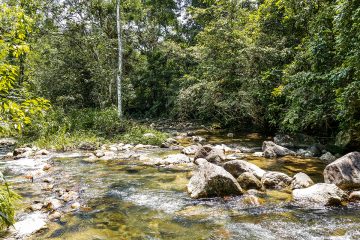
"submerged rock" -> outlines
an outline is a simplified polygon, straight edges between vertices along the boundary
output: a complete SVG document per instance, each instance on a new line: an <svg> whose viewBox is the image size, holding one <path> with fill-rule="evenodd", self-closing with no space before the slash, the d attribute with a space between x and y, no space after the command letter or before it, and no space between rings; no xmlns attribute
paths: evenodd
<svg viewBox="0 0 360 240"><path fill-rule="evenodd" d="M335 184L341 188L344 189L360 188L360 152L352 152L340 158L326 166L324 173L324 179L326 183L331 183Z"/></svg>
<svg viewBox="0 0 360 240"><path fill-rule="evenodd" d="M214 164L210 163L206 160L201 158L196 160L196 162L199 166L190 180L187 186L189 192L192 198L220 197L224 196L233 195L239 195L243 193L243 191L240 186L236 180L231 174L221 167Z"/></svg>
<svg viewBox="0 0 360 240"><path fill-rule="evenodd" d="M256 177L250 172L243 172L237 179L237 180L239 184L242 188L247 190L250 189L262 189L263 187L260 180Z"/></svg>
<svg viewBox="0 0 360 240"><path fill-rule="evenodd" d="M310 187L302 189L295 189L292 194L294 203L297 205L308 207L319 207L324 206L339 205L348 198L347 197L346 193L339 188L335 184L319 183Z"/></svg>
<svg viewBox="0 0 360 240"><path fill-rule="evenodd" d="M285 174L280 172L270 171L271 172L266 172L263 176L261 180L261 182L264 186L264 187L272 189L280 189L288 187L291 184L292 178Z"/></svg>
<svg viewBox="0 0 360 240"><path fill-rule="evenodd" d="M314 184L314 183L310 177L306 174L301 172L299 173L298 173L294 176L292 181L291 184L291 189L298 189L305 188L309 187Z"/></svg>
<svg viewBox="0 0 360 240"><path fill-rule="evenodd" d="M212 147L211 145L207 145L200 147L196 153L194 159L197 159L202 158L207 160L208 162L215 163L219 164L220 163L226 159L224 152L224 150Z"/></svg>
<svg viewBox="0 0 360 240"><path fill-rule="evenodd" d="M281 146L274 143L275 142L268 141L264 141L263 144L262 149L266 158L273 158L280 157L288 155L297 155L293 151Z"/></svg>
<svg viewBox="0 0 360 240"><path fill-rule="evenodd" d="M249 162L242 160L235 160L227 162L223 165L223 166L225 170L232 174L235 178L238 178L241 174L245 172L249 172L251 173L259 179L261 179L265 173L265 171L257 166Z"/></svg>

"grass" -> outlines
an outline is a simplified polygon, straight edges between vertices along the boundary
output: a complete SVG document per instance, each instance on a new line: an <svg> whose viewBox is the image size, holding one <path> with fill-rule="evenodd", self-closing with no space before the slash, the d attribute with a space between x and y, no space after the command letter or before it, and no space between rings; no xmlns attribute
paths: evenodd
<svg viewBox="0 0 360 240"><path fill-rule="evenodd" d="M20 142L23 144L31 144L41 148L61 150L65 151L75 149L82 143L86 142L98 146L105 143L115 142L119 142L137 144L141 144L160 145L168 136L166 133L160 132L147 126L128 119L119 120L115 109L109 109L99 110L89 109L73 110L66 113L61 110L54 110L47 115L45 119L34 123L25 130ZM151 133L153 137L143 136L147 133Z"/></svg>

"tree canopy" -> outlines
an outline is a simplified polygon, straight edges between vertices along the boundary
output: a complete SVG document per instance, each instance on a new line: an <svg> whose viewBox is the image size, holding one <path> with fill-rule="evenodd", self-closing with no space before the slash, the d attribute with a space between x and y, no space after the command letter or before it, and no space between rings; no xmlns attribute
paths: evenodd
<svg viewBox="0 0 360 240"><path fill-rule="evenodd" d="M124 44L123 63L123 100L125 115L139 117L163 117L217 122L226 127L234 127L239 129L256 128L266 131L305 132L317 135L336 137L340 140L360 142L360 2L353 0L313 0L307 1L285 0L238 0L224 1L202 0L193 1L177 0L123 0L121 4L121 18ZM116 105L117 41L115 0L77 0L53 1L7 0L2 3L0 19L1 36L0 41L1 110L2 129L18 128L31 122L31 116L49 108L47 98L53 106L65 109L96 108L102 109Z"/></svg>

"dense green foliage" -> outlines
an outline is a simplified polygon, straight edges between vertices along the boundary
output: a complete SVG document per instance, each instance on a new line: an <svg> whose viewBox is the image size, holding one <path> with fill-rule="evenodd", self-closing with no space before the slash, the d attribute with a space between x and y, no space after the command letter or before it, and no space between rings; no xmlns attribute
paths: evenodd
<svg viewBox="0 0 360 240"><path fill-rule="evenodd" d="M92 109L72 110L66 113L62 110L53 110L48 112L46 120L41 119L34 123L23 132L25 143L32 143L41 148L53 148L57 150L71 150L84 143L91 144L97 147L104 143L117 141L136 144L146 144L159 145L165 141L167 134L155 130L147 126L128 120L119 120L116 109L95 110ZM146 137L145 133L153 133L154 137Z"/></svg>
<svg viewBox="0 0 360 240"><path fill-rule="evenodd" d="M34 116L42 115L44 111L48 109L48 101L42 98L33 98L28 90L29 86L25 81L25 73L24 66L26 57L30 51L30 47L27 41L32 30L34 20L19 6L10 4L0 3L0 91L0 134L5 135L9 134L14 131L21 131L25 125L30 124Z"/></svg>
<svg viewBox="0 0 360 240"><path fill-rule="evenodd" d="M4 178L4 177L0 171L0 223L0 230L2 230L6 227L8 227L14 224L14 218L15 212L14 201L15 201L21 197L15 193L11 190L10 190L8 185Z"/></svg>
<svg viewBox="0 0 360 240"><path fill-rule="evenodd" d="M254 127L268 131L303 132L317 135L338 137L339 145L360 141L360 2L353 0L311 0L307 1L285 0L200 0L194 1L168 0L164 1L122 0L121 4L124 44L124 69L123 90L125 115L145 118L162 116L184 119L194 119L219 123L223 126L242 128ZM68 113L84 108L105 109L116 105L116 76L117 54L115 1L95 0L41 1L9 0L7 5L21 7L31 20L32 34L20 40L31 46L24 59L10 62L16 66L22 66L24 83L33 95L49 99L56 108L62 108ZM2 66L6 71L10 71L11 67Z"/></svg>

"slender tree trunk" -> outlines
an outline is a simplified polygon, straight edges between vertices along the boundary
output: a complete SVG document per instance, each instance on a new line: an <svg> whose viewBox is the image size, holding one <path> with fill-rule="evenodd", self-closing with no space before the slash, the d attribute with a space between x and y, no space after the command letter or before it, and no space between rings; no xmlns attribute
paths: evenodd
<svg viewBox="0 0 360 240"><path fill-rule="evenodd" d="M121 0L117 0L116 3L117 4L116 8L117 12L116 16L117 24L118 44L118 62L117 81L117 94L118 108L118 112L119 118L122 118L122 89L121 85L122 79L122 60L123 50L122 45L121 26L121 19L120 4Z"/></svg>

